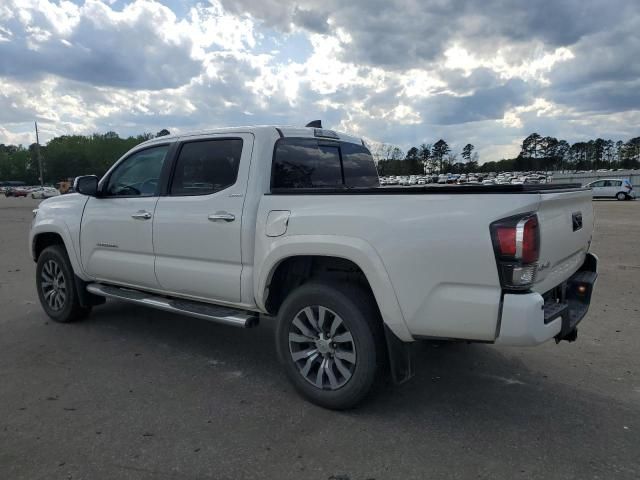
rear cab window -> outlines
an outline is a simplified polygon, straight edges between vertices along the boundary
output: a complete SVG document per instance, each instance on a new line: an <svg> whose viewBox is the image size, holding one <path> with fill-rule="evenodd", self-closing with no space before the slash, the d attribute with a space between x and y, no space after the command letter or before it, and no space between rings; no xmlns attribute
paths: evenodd
<svg viewBox="0 0 640 480"><path fill-rule="evenodd" d="M353 143L333 141L311 138L282 138L276 144L272 167L271 187L287 189L306 188L364 188L379 187L379 182L376 167L370 152L365 146Z"/></svg>

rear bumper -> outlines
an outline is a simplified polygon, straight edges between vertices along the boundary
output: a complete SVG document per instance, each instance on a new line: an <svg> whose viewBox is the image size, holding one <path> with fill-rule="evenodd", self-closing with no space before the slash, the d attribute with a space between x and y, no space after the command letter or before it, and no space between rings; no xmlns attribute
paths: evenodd
<svg viewBox="0 0 640 480"><path fill-rule="evenodd" d="M499 330L495 343L500 345L517 346L531 346L540 344L554 338L558 341L564 339L574 339L577 324L583 319L587 312L590 304L591 296L597 277L597 266L598 260L595 255L587 253L584 263L577 272L565 282L554 289L554 294L549 293L544 296L538 293L516 294L504 294Z"/></svg>

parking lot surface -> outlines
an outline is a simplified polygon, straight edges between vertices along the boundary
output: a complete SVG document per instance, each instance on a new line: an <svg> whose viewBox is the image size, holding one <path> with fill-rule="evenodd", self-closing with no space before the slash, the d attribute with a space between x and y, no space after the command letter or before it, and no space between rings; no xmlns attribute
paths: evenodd
<svg viewBox="0 0 640 480"><path fill-rule="evenodd" d="M424 344L419 347L416 378L404 386L381 385L363 406L348 412L330 412L305 402L294 392L277 363L273 343L273 326L266 321L256 329L241 330L112 301L95 309L88 321L67 325L52 323L39 307L34 284L35 265L27 252L27 239L34 199L0 198L0 478L7 479L350 479L498 478L511 479L640 479L640 202L595 201L596 227L592 249L600 258L600 274L590 312L579 328L578 342L527 348L503 348L478 344Z"/></svg>

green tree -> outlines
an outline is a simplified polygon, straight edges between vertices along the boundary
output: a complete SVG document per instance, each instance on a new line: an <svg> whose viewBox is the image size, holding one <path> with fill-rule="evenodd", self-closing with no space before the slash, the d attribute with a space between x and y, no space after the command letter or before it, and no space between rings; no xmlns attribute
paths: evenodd
<svg viewBox="0 0 640 480"><path fill-rule="evenodd" d="M422 143L419 148L419 158L422 165L422 172L431 171L431 144Z"/></svg>
<svg viewBox="0 0 640 480"><path fill-rule="evenodd" d="M471 160L472 154L475 147L473 145L469 143L469 144L465 145L462 151L461 155L465 162L470 162Z"/></svg>
<svg viewBox="0 0 640 480"><path fill-rule="evenodd" d="M440 172L443 172L444 166L445 157L451 152L450 148L446 141L440 139L433 145L431 155L435 162L438 166Z"/></svg>

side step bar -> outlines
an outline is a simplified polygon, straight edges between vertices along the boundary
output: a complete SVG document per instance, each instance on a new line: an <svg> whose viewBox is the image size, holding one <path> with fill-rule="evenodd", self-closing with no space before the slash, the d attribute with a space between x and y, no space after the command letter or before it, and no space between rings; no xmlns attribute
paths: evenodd
<svg viewBox="0 0 640 480"><path fill-rule="evenodd" d="M91 283L86 286L87 292L104 297L111 298L146 306L166 311L242 328L257 326L259 318L256 313L194 301L168 298L141 291L95 283Z"/></svg>

